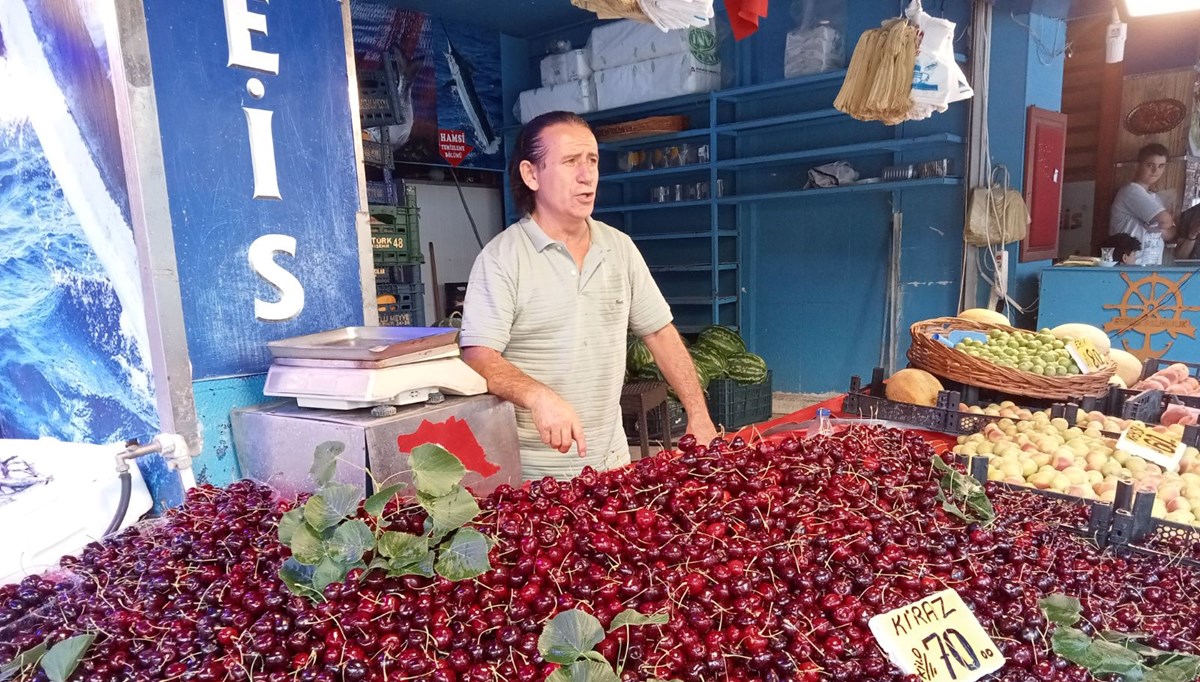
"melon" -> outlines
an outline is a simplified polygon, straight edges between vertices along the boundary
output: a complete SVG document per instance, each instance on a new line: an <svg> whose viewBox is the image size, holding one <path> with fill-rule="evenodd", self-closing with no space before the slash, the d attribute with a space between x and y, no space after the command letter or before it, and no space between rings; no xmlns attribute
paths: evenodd
<svg viewBox="0 0 1200 682"><path fill-rule="evenodd" d="M764 382L767 376L768 369L764 359L754 353L736 353L729 356L726 361L725 370L725 375L741 384L758 384Z"/></svg>
<svg viewBox="0 0 1200 682"><path fill-rule="evenodd" d="M736 353L742 353L746 351L746 346L743 340L737 332L730 328L717 325L711 325L700 332L698 336L696 346L705 346L716 351L723 357L727 357Z"/></svg>
<svg viewBox="0 0 1200 682"><path fill-rule="evenodd" d="M962 311L957 317L963 319L979 323L1009 326L1012 325L1005 315L989 309L983 308L974 308Z"/></svg>
<svg viewBox="0 0 1200 682"><path fill-rule="evenodd" d="M1061 340L1076 339L1088 339L1100 354L1107 354L1111 349L1111 343L1106 333L1100 329L1090 325L1078 323L1066 323L1050 330L1051 335Z"/></svg>
<svg viewBox="0 0 1200 682"><path fill-rule="evenodd" d="M1131 386L1137 383L1140 378L1143 368L1141 361L1135 356L1128 352L1117 348L1113 348L1108 351L1108 356L1117 366L1117 375L1123 381L1126 386Z"/></svg>
<svg viewBox="0 0 1200 682"><path fill-rule="evenodd" d="M635 373L639 370L654 363L654 359L652 354L649 349L641 338L634 336L629 336L627 342L627 367L630 371Z"/></svg>
<svg viewBox="0 0 1200 682"><path fill-rule="evenodd" d="M1119 388L1124 389L1128 388L1128 384L1122 378L1120 374L1114 374L1114 376L1109 380L1109 384L1118 386Z"/></svg>
<svg viewBox="0 0 1200 682"><path fill-rule="evenodd" d="M931 407L936 405L938 394L944 389L939 380L933 375L923 370L911 368L898 371L887 380L885 394L888 399L893 401Z"/></svg>

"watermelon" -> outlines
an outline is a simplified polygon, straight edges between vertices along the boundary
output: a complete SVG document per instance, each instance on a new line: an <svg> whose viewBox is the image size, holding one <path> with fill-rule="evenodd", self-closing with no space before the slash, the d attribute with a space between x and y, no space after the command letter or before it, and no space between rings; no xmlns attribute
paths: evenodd
<svg viewBox="0 0 1200 682"><path fill-rule="evenodd" d="M725 372L725 357L721 355L718 351L708 346L697 345L690 350L694 363L698 369L703 366L710 379L720 378Z"/></svg>
<svg viewBox="0 0 1200 682"><path fill-rule="evenodd" d="M654 363L653 355L642 339L634 336L629 336L627 343L627 366L631 372L635 374L643 368Z"/></svg>
<svg viewBox="0 0 1200 682"><path fill-rule="evenodd" d="M726 361L726 375L740 384L757 384L763 382L767 375L767 366L763 358L755 354L742 352L731 355Z"/></svg>
<svg viewBox="0 0 1200 682"><path fill-rule="evenodd" d="M705 346L716 351L721 356L726 358L733 354L746 352L746 345L738 333L730 328L717 325L711 325L699 333L696 346Z"/></svg>

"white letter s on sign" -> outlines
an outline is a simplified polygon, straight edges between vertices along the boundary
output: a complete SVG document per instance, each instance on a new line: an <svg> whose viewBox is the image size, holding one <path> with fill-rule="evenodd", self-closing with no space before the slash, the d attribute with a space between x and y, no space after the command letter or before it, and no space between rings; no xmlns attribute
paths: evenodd
<svg viewBox="0 0 1200 682"><path fill-rule="evenodd" d="M251 269L281 291L278 302L268 302L255 298L255 315L257 319L271 321L282 321L296 317L304 307L305 293L302 285L296 277L275 262L273 257L276 252L282 252L294 256L297 244L296 239L290 236L277 234L270 234L258 238L250 246L248 256Z"/></svg>

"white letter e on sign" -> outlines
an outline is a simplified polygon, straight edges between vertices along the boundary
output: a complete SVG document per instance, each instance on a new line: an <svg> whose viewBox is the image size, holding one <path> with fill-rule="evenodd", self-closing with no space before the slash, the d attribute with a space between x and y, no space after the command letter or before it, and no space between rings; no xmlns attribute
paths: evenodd
<svg viewBox="0 0 1200 682"><path fill-rule="evenodd" d="M277 75L279 71L279 55L253 49L251 42L251 32L267 35L267 23L265 15L248 11L247 0L223 0L228 44L228 67L235 66L257 70Z"/></svg>
<svg viewBox="0 0 1200 682"><path fill-rule="evenodd" d="M298 315L304 307L305 293L302 285L296 277L276 263L273 257L276 252L282 252L294 256L297 243L294 237L277 234L269 234L258 238L250 246L248 256L251 269L281 291L278 302L268 302L255 298L255 317L260 320L279 321L291 319Z"/></svg>

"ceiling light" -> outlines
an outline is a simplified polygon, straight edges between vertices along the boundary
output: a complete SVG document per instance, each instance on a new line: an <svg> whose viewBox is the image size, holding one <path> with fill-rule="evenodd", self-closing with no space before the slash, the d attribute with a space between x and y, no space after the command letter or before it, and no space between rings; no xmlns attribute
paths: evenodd
<svg viewBox="0 0 1200 682"><path fill-rule="evenodd" d="M1180 12L1200 10L1200 0L1124 0L1125 9L1128 16L1136 17L1167 14Z"/></svg>

